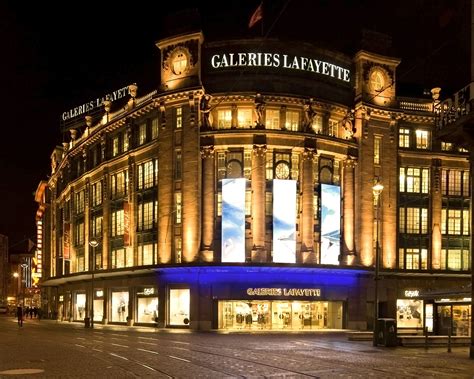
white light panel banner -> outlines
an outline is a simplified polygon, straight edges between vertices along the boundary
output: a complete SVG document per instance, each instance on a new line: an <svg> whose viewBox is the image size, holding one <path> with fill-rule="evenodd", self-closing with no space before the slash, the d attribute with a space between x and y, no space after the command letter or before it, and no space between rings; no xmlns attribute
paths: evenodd
<svg viewBox="0 0 474 379"><path fill-rule="evenodd" d="M326 264L339 265L341 230L341 203L340 186L322 184L321 187L321 264Z"/></svg>
<svg viewBox="0 0 474 379"><path fill-rule="evenodd" d="M240 178L236 179L222 179L222 262L245 262L245 202L246 178Z"/></svg>
<svg viewBox="0 0 474 379"><path fill-rule="evenodd" d="M296 263L296 180L274 180L273 182L273 262L280 263Z"/></svg>

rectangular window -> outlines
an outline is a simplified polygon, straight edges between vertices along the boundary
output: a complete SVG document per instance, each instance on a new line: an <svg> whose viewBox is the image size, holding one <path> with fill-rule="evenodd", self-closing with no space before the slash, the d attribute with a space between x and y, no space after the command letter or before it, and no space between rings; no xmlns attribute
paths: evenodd
<svg viewBox="0 0 474 379"><path fill-rule="evenodd" d="M124 234L124 212L123 208L118 210L113 210L111 214L111 236L113 237L120 236Z"/></svg>
<svg viewBox="0 0 474 379"><path fill-rule="evenodd" d="M222 193L220 192L218 192L217 197L217 216L222 216Z"/></svg>
<svg viewBox="0 0 474 379"><path fill-rule="evenodd" d="M460 210L453 209L449 209L447 215L448 216L447 223L447 231L449 235L461 235L462 213L462 211Z"/></svg>
<svg viewBox="0 0 474 379"><path fill-rule="evenodd" d="M266 192L265 195L265 212L266 216L272 216L273 212L273 193L271 192Z"/></svg>
<svg viewBox="0 0 474 379"><path fill-rule="evenodd" d="M338 129L338 121L330 119L329 122L329 136L338 137L339 137Z"/></svg>
<svg viewBox="0 0 474 379"><path fill-rule="evenodd" d="M429 147L429 132L425 130L416 130L415 134L416 136L416 148L419 149L428 149Z"/></svg>
<svg viewBox="0 0 474 379"><path fill-rule="evenodd" d="M266 129L280 130L280 110L278 109L267 109L265 115L265 125Z"/></svg>
<svg viewBox="0 0 474 379"><path fill-rule="evenodd" d="M253 113L251 108L238 108L237 113L238 123L238 127L241 128L249 128L253 126L252 113L253 115Z"/></svg>
<svg viewBox="0 0 474 379"><path fill-rule="evenodd" d="M76 246L84 245L84 221L80 221L75 224L74 243L75 247Z"/></svg>
<svg viewBox="0 0 474 379"><path fill-rule="evenodd" d="M299 174L299 155L295 153L293 153L291 157L291 179L296 180L298 180Z"/></svg>
<svg viewBox="0 0 474 379"><path fill-rule="evenodd" d="M138 190L142 190L156 186L157 182L158 168L158 163L156 159L138 165L137 176L138 184L137 186Z"/></svg>
<svg viewBox="0 0 474 379"><path fill-rule="evenodd" d="M128 134L125 130L122 135L122 152L125 152L129 150L129 141Z"/></svg>
<svg viewBox="0 0 474 379"><path fill-rule="evenodd" d="M176 236L175 239L175 263L181 263L182 261L182 237L180 236Z"/></svg>
<svg viewBox="0 0 474 379"><path fill-rule="evenodd" d="M410 129L404 128L400 128L399 131L399 147L404 148L409 148L410 146Z"/></svg>
<svg viewBox="0 0 474 379"><path fill-rule="evenodd" d="M146 244L140 244L138 247L138 254L140 262L139 264L142 265L150 265L154 264L154 252L156 249L156 243L150 243Z"/></svg>
<svg viewBox="0 0 474 379"><path fill-rule="evenodd" d="M252 152L249 150L245 150L244 153L244 176L245 178L250 180L251 179L252 163Z"/></svg>
<svg viewBox="0 0 474 379"><path fill-rule="evenodd" d="M159 132L159 125L158 118L154 118L152 119L151 128L151 137L153 140L157 138L158 138Z"/></svg>
<svg viewBox="0 0 474 379"><path fill-rule="evenodd" d="M428 193L429 189L429 170L426 168L400 167L400 174L399 178L400 182L400 192L415 193Z"/></svg>
<svg viewBox="0 0 474 379"><path fill-rule="evenodd" d="M120 148L119 140L119 136L118 134L114 136L113 135L112 142L112 157L115 157L119 155L120 153L119 146Z"/></svg>
<svg viewBox="0 0 474 379"><path fill-rule="evenodd" d="M100 237L102 234L102 226L103 216L101 215L93 215L91 219L92 225L92 236L95 237Z"/></svg>
<svg viewBox="0 0 474 379"><path fill-rule="evenodd" d="M218 119L218 129L230 129L232 125L232 113L231 109L221 109L217 111Z"/></svg>
<svg viewBox="0 0 474 379"><path fill-rule="evenodd" d="M182 220L182 193L180 192L175 192L175 223L177 224L181 224Z"/></svg>
<svg viewBox="0 0 474 379"><path fill-rule="evenodd" d="M181 107L177 107L176 110L176 126L175 124L176 129L181 129L182 127L182 109Z"/></svg>
<svg viewBox="0 0 474 379"><path fill-rule="evenodd" d="M313 130L316 134L322 134L323 130L323 120L321 115L316 115L313 120L312 126Z"/></svg>
<svg viewBox="0 0 474 379"><path fill-rule="evenodd" d="M444 151L452 151L453 149L453 144L448 142L441 142L441 150Z"/></svg>
<svg viewBox="0 0 474 379"><path fill-rule="evenodd" d="M470 192L469 189L469 172L467 171L451 169L442 169L442 194L452 196L461 196L468 197Z"/></svg>
<svg viewBox="0 0 474 379"><path fill-rule="evenodd" d="M126 253L125 249L123 248L116 248L111 250L111 264L112 268L121 268L125 267L126 261L125 257Z"/></svg>
<svg viewBox="0 0 474 379"><path fill-rule="evenodd" d="M251 215L251 207L252 201L251 203L252 197L252 191L250 190L246 190L245 195L245 213L247 216Z"/></svg>
<svg viewBox="0 0 474 379"><path fill-rule="evenodd" d="M111 198L113 199L122 197L126 195L127 194L128 172L126 171L121 171L123 172L116 173L111 175Z"/></svg>
<svg viewBox="0 0 474 379"><path fill-rule="evenodd" d="M156 213L157 203L153 201L142 203L138 203L137 226L138 231L150 230L154 228L154 221Z"/></svg>
<svg viewBox="0 0 474 379"><path fill-rule="evenodd" d="M293 131L298 131L299 125L299 112L295 111L287 111L286 114L285 128L288 130Z"/></svg>
<svg viewBox="0 0 474 379"><path fill-rule="evenodd" d="M182 178L182 153L180 149L176 149L178 150L175 150L175 180L181 180Z"/></svg>
<svg viewBox="0 0 474 379"><path fill-rule="evenodd" d="M224 179L226 176L226 160L225 153L220 153L222 152L218 153L217 164L218 162L218 180Z"/></svg>
<svg viewBox="0 0 474 379"><path fill-rule="evenodd" d="M381 160L380 156L381 152L381 141L382 137L378 136L375 136L374 141L374 164L376 165L380 165Z"/></svg>
<svg viewBox="0 0 474 379"><path fill-rule="evenodd" d="M85 203L85 194L84 190L80 190L82 191L77 192L75 198L75 208L76 214L80 214L84 213Z"/></svg>
<svg viewBox="0 0 474 379"><path fill-rule="evenodd" d="M147 139L147 126L146 122L139 124L138 137L138 144L141 145L146 143Z"/></svg>
<svg viewBox="0 0 474 379"><path fill-rule="evenodd" d="M401 233L418 234L426 234L428 231L428 209L424 208L400 208L399 213L400 222L399 225L400 231Z"/></svg>
<svg viewBox="0 0 474 379"><path fill-rule="evenodd" d="M170 289L169 296L169 321L170 325L175 325L188 326L190 322L190 289Z"/></svg>
<svg viewBox="0 0 474 379"><path fill-rule="evenodd" d="M100 182L93 183L91 186L91 193L92 201L91 201L93 208L102 204L102 181L98 181Z"/></svg>
<svg viewBox="0 0 474 379"><path fill-rule="evenodd" d="M273 153L269 152L267 152L266 155L266 180L272 180L273 178Z"/></svg>

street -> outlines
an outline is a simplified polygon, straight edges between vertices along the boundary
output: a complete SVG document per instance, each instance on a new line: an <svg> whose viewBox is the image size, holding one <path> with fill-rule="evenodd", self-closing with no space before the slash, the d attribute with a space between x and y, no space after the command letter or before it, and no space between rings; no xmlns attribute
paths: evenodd
<svg viewBox="0 0 474 379"><path fill-rule="evenodd" d="M373 347L371 341L348 341L344 332L285 333L233 333L227 334L215 332L202 333L185 330L159 330L152 328L95 325L95 329L88 329L78 323L65 323L48 320L27 319L22 328L18 326L15 318L2 316L0 320L0 377L85 378L108 377L122 378L143 377L184 378L204 377L211 378L236 377L255 378L274 377L297 378L349 378L383 378L387 377L404 378L474 378L474 360L468 359L468 347L454 347L451 353L447 353L446 348L398 348Z"/></svg>

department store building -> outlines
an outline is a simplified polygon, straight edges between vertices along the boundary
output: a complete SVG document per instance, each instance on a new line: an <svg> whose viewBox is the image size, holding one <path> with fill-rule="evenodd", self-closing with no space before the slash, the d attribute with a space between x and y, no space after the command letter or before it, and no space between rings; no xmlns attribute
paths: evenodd
<svg viewBox="0 0 474 379"><path fill-rule="evenodd" d="M458 336L469 333L470 307L466 298L439 299L422 296L432 290L464 287L470 282L470 205L468 152L436 138L432 95L418 98L400 97L396 92L398 59L362 49L352 57L307 43L262 39L206 41L202 31L165 38L156 43L161 53L161 85L153 92L142 94L135 83L63 113L66 142L52 151L50 177L39 184L36 194L40 273L44 313L62 321L82 321L93 314L94 322L198 329L263 330L372 329L374 317L374 266L379 255L378 285L379 317L396 317L398 328L421 329L427 326L434 334L450 323ZM383 190L374 191L374 184L383 184Z"/></svg>

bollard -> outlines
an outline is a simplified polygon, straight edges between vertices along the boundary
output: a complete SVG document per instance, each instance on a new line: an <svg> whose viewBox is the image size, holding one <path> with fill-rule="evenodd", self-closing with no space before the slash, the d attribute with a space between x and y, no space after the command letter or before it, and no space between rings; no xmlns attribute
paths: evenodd
<svg viewBox="0 0 474 379"><path fill-rule="evenodd" d="M447 352L450 353L451 353L451 327L448 327L448 347Z"/></svg>
<svg viewBox="0 0 474 379"><path fill-rule="evenodd" d="M428 327L425 327L425 350L428 350Z"/></svg>

